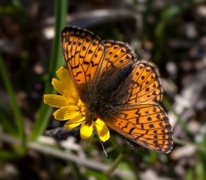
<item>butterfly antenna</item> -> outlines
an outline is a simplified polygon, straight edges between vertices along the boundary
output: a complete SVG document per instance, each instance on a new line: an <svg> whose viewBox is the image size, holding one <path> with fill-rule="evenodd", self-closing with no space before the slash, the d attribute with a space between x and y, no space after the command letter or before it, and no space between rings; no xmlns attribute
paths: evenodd
<svg viewBox="0 0 206 180"><path fill-rule="evenodd" d="M108 159L109 157L106 151L102 142L96 132L94 128L94 132L98 139L101 145L106 158Z"/></svg>

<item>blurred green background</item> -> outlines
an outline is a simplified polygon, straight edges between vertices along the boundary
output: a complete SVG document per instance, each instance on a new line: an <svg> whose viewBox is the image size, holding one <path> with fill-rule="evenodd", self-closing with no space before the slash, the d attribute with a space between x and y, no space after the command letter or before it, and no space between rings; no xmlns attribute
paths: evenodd
<svg viewBox="0 0 206 180"><path fill-rule="evenodd" d="M148 180L171 179L202 180L206 179L206 64L206 2L199 0L158 0L154 1L148 0L66 0L46 1L36 0L30 1L24 0L1 0L0 5L0 179L92 179L104 180L111 179L130 180L141 179ZM43 104L43 93L55 93L50 83L57 69L65 64L62 54L60 34L61 30L65 25L73 25L90 30L103 39L108 39L124 41L129 43L137 53L139 59L145 59L150 60L158 66L161 74L164 91L163 107L167 112L174 131L174 149L168 154L157 153L139 146L133 147L120 135L112 131L110 140L104 144L109 156L109 160L105 157L100 144L95 136L87 140L80 140L78 129L73 131L65 131L60 123L54 120L52 116L53 109Z"/></svg>

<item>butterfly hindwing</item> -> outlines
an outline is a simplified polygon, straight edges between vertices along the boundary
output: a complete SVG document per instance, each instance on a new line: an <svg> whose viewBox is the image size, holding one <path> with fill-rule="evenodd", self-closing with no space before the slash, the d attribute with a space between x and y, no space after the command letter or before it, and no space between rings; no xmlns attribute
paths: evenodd
<svg viewBox="0 0 206 180"><path fill-rule="evenodd" d="M115 120L110 121L106 122L110 127L116 131L132 141L152 150L168 153L172 148L173 144L171 136L172 136L172 131L171 126L169 123L169 121L165 112L159 105L149 104L141 104L137 105L133 105L129 107L125 108L124 108Z"/></svg>

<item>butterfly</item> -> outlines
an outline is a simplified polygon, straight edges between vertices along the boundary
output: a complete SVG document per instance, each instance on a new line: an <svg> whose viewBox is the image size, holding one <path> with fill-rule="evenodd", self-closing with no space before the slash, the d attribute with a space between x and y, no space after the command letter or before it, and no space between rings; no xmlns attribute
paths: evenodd
<svg viewBox="0 0 206 180"><path fill-rule="evenodd" d="M118 41L104 41L90 31L72 26L66 26L62 31L62 45L63 53L67 66L69 72L72 78L80 98L87 108L86 115L86 121L94 121L99 118L105 122L109 127L135 143L152 150L166 153L170 152L173 146L172 132L172 128L170 124L166 113L160 104L163 92L159 72L156 66L149 61L137 59L135 54L128 44Z"/></svg>

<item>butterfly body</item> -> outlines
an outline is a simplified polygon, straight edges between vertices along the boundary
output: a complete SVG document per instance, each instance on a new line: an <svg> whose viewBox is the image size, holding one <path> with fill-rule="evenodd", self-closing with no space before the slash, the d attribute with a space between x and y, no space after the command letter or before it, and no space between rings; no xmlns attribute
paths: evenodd
<svg viewBox="0 0 206 180"><path fill-rule="evenodd" d="M130 65L123 68L118 68L112 67L107 71L106 71L100 76L98 81L93 81L89 82L90 84L88 89L87 86L83 86L79 88L79 92L81 99L87 106L88 114L95 114L93 115L97 118L104 119L102 120L107 121L115 118L119 111L119 107L123 105L124 100L128 95L128 87L129 89L128 83L130 78L130 74L132 70L132 66Z"/></svg>
<svg viewBox="0 0 206 180"><path fill-rule="evenodd" d="M86 124L90 125L99 118L105 122L108 126L132 141L153 150L163 152L169 152L172 148L173 144L172 137L172 129L166 114L160 105L161 98L163 93L158 70L155 65L150 62L142 60L138 62L135 58L136 56L131 49L126 43L115 41L103 41L92 33L86 30L74 27L68 26L62 30L62 46L64 55L68 68L81 100L86 105Z"/></svg>

